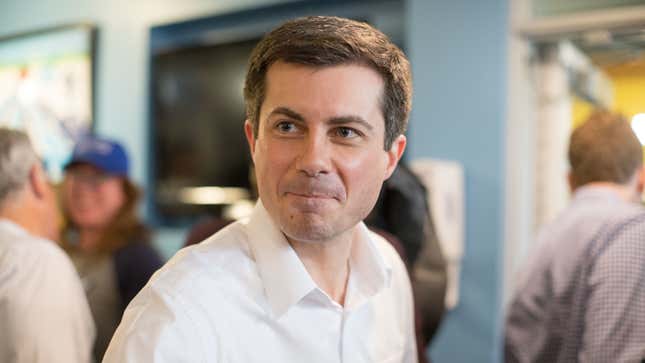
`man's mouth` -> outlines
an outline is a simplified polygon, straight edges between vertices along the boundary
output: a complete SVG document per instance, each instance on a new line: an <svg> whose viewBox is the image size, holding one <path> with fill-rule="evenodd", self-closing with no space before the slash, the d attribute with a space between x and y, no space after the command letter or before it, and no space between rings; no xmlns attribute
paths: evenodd
<svg viewBox="0 0 645 363"><path fill-rule="evenodd" d="M345 191L341 184L333 180L322 181L318 180L314 180L292 179L282 185L282 195L292 195L300 198L312 200L324 200L331 199L341 201L345 199Z"/></svg>
<svg viewBox="0 0 645 363"><path fill-rule="evenodd" d="M287 194L291 194L299 197L317 199L335 199L331 195L323 193L311 192L304 192L306 193L298 192L287 192Z"/></svg>

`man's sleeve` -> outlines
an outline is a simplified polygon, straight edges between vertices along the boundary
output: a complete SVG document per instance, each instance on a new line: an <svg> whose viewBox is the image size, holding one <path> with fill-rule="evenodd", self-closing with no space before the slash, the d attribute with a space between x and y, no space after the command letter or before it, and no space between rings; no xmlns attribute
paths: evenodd
<svg viewBox="0 0 645 363"><path fill-rule="evenodd" d="M204 356L199 331L199 324L190 317L184 304L181 300L147 287L132 301L125 312L123 318L110 343L103 360L104 363L147 362L163 363L202 362ZM213 352L213 345L217 342L212 342L208 352Z"/></svg>
<svg viewBox="0 0 645 363"><path fill-rule="evenodd" d="M645 222L627 224L595 252L595 256L591 265L587 281L589 294L585 311L585 325L581 351L578 358L582 362L641 362L645 357Z"/></svg>

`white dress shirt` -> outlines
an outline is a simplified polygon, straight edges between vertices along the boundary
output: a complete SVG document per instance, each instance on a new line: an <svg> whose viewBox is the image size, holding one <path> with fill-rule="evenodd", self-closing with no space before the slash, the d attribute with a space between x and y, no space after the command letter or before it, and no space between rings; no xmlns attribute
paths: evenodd
<svg viewBox="0 0 645 363"><path fill-rule="evenodd" d="M0 219L0 362L7 363L59 363L90 362L95 333L92 319L80 281L70 260L54 242L32 236L19 226L8 220Z"/></svg>
<svg viewBox="0 0 645 363"><path fill-rule="evenodd" d="M364 224L360 223L360 238L353 243L350 259L350 271L344 306L339 305L317 286L294 251L259 202L249 221L232 224L200 244L183 249L155 274L148 284L129 305L104 358L104 362L243 362L310 363L417 362L413 315L412 294L406 269L394 249L382 238L368 231Z"/></svg>

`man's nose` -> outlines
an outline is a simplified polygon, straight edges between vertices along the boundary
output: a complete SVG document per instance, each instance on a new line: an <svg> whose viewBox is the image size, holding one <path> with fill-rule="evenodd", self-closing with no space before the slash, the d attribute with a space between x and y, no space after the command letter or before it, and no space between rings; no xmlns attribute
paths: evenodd
<svg viewBox="0 0 645 363"><path fill-rule="evenodd" d="M331 168L331 146L326 137L315 132L311 132L302 140L303 144L300 150L300 154L297 159L296 168L301 172L311 177L316 177L320 175L329 173Z"/></svg>

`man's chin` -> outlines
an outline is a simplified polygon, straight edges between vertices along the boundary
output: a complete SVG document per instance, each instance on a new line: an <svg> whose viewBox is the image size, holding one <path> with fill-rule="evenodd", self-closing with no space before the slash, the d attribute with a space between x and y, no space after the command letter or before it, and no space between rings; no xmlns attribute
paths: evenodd
<svg viewBox="0 0 645 363"><path fill-rule="evenodd" d="M323 243L331 239L334 235L333 231L328 224L320 222L314 223L313 221L300 219L292 219L282 224L281 229L287 238L291 241L316 244L319 243Z"/></svg>

